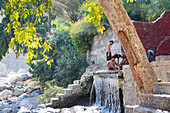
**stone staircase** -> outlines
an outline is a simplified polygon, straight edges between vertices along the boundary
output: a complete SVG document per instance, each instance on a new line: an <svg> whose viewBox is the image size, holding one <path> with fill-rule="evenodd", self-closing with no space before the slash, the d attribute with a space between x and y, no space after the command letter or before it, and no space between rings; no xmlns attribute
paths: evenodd
<svg viewBox="0 0 170 113"><path fill-rule="evenodd" d="M86 72L82 75L80 80L76 80L72 83L74 84L69 84L67 88L63 89L61 93L60 94L56 94L56 97L52 98L51 97L51 102L47 104L46 103L46 107L60 108L64 108L69 107L76 105L81 105L85 106L89 104L89 100L90 92L93 81L93 76L91 76L92 74L98 70L105 68L105 64L95 64L91 66L90 65L87 69L86 67Z"/></svg>
<svg viewBox="0 0 170 113"><path fill-rule="evenodd" d="M51 99L51 103L50 103L46 106L50 106L54 108L60 108L69 107L80 103L84 105L86 105L89 101L88 97L89 95L93 80L93 77L88 75L88 76L83 75L80 80L76 80L72 83L74 84L69 84L67 88L63 89L61 93L60 94L56 94L56 97L52 98Z"/></svg>
<svg viewBox="0 0 170 113"><path fill-rule="evenodd" d="M167 82L156 82L152 84L154 84L153 93L154 94L140 94L140 103L139 105L127 106L126 107L126 113L170 113L170 81L169 83L170 79L170 72L167 72Z"/></svg>

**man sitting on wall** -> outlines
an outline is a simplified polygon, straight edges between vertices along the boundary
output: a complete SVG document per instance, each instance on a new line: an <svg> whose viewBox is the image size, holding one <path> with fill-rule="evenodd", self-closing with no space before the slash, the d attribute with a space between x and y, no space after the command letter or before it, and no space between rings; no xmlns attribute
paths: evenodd
<svg viewBox="0 0 170 113"><path fill-rule="evenodd" d="M111 60L109 60L106 66L107 68L108 66L108 70L115 70L117 72L121 71L120 70L120 68L118 62L117 64L115 60L116 56L114 56L116 55L112 56ZM117 67L114 66L117 65Z"/></svg>

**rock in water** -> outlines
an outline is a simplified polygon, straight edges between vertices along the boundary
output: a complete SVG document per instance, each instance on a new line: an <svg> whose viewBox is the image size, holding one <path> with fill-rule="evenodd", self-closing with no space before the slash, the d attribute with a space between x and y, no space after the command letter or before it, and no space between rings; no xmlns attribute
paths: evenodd
<svg viewBox="0 0 170 113"><path fill-rule="evenodd" d="M7 85L3 84L1 85L0 86L0 91L7 90L11 90L11 85Z"/></svg>
<svg viewBox="0 0 170 113"><path fill-rule="evenodd" d="M5 91L0 92L0 98L5 98L12 94L12 91L8 90L3 90Z"/></svg>
<svg viewBox="0 0 170 113"><path fill-rule="evenodd" d="M7 77L7 75L3 73L0 73L0 77Z"/></svg>
<svg viewBox="0 0 170 113"><path fill-rule="evenodd" d="M26 98L22 100L19 104L19 107L24 107L29 109L33 109L37 107L38 107L39 102L36 97L32 97L34 98Z"/></svg>
<svg viewBox="0 0 170 113"><path fill-rule="evenodd" d="M28 80L29 78L28 74L21 74L21 80L24 81Z"/></svg>
<svg viewBox="0 0 170 113"><path fill-rule="evenodd" d="M61 109L55 109L47 107L47 108L42 109L38 110L34 110L33 113L35 112L35 113L39 112L37 113L61 113L60 110Z"/></svg>
<svg viewBox="0 0 170 113"><path fill-rule="evenodd" d="M23 86L24 85L23 82L19 81L15 84L18 86Z"/></svg>
<svg viewBox="0 0 170 113"><path fill-rule="evenodd" d="M12 95L17 96L18 96L24 93L24 89L22 89L24 88L20 89L16 87L15 87L13 91L12 90Z"/></svg>
<svg viewBox="0 0 170 113"><path fill-rule="evenodd" d="M21 107L19 111L16 113L30 113L32 112L28 109L24 107Z"/></svg>
<svg viewBox="0 0 170 113"><path fill-rule="evenodd" d="M28 71L28 69L22 69L24 68L20 69L19 69L17 73L27 73Z"/></svg>
<svg viewBox="0 0 170 113"><path fill-rule="evenodd" d="M13 76L9 78L9 82L12 84L15 84L19 81L21 81L21 77L19 76Z"/></svg>
<svg viewBox="0 0 170 113"><path fill-rule="evenodd" d="M24 92L30 93L34 91L35 89L35 88L28 86L26 86L24 90Z"/></svg>
<svg viewBox="0 0 170 113"><path fill-rule="evenodd" d="M1 113L11 113L12 112L12 108L5 108L1 110Z"/></svg>

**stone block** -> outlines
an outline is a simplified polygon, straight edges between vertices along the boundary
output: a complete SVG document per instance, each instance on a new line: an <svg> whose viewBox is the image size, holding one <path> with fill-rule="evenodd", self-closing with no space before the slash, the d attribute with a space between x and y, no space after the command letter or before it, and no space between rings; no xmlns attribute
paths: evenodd
<svg viewBox="0 0 170 113"><path fill-rule="evenodd" d="M141 94L140 97L140 105L143 106L149 107L157 109L167 110L170 111L170 95L160 94Z"/></svg>
<svg viewBox="0 0 170 113"><path fill-rule="evenodd" d="M156 94L169 94L170 96L170 82L155 82L154 84L153 93Z"/></svg>
<svg viewBox="0 0 170 113"><path fill-rule="evenodd" d="M71 89L64 89L63 88L62 93L68 95L69 96L70 94L70 96L73 94L73 90Z"/></svg>
<svg viewBox="0 0 170 113"><path fill-rule="evenodd" d="M60 101L61 100L66 97L66 95L61 93L57 94L56 95L56 99L57 97Z"/></svg>
<svg viewBox="0 0 170 113"><path fill-rule="evenodd" d="M170 82L170 71L167 71L167 82Z"/></svg>
<svg viewBox="0 0 170 113"><path fill-rule="evenodd" d="M146 107L141 106L137 105L132 105L134 106L126 106L126 108L125 113L169 113L169 111L161 110L162 109L157 109Z"/></svg>
<svg viewBox="0 0 170 113"><path fill-rule="evenodd" d="M68 87L68 89L79 89L81 87L80 84L69 84Z"/></svg>
<svg viewBox="0 0 170 113"><path fill-rule="evenodd" d="M58 106L60 102L59 98L51 98L50 103L51 106L53 107L57 107Z"/></svg>
<svg viewBox="0 0 170 113"><path fill-rule="evenodd" d="M76 80L72 83L76 84L80 84L81 81L80 80Z"/></svg>

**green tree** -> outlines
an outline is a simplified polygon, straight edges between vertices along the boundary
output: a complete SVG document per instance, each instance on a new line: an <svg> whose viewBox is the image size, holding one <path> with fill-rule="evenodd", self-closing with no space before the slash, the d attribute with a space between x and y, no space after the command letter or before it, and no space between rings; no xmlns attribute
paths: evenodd
<svg viewBox="0 0 170 113"><path fill-rule="evenodd" d="M54 61L51 65L51 67L47 66L47 61L40 60L43 58L43 50L40 48L35 54L33 61L31 61L30 66L31 66L30 73L32 73L34 78L35 77L38 78L42 86L46 81L55 80L59 86L61 86L65 87L74 80L77 79L79 79L83 72L84 72L87 65L87 64L84 57L77 53L77 49L72 43L72 41L68 31L69 28L70 27L65 24L59 24L59 20L56 25L57 29L56 28L52 29L50 33L47 34L47 40L53 49L46 53L47 56L52 58Z"/></svg>
<svg viewBox="0 0 170 113"><path fill-rule="evenodd" d="M75 22L79 20L80 18L81 20L82 14L84 12L79 11L79 7L83 4L84 0L54 0L53 2L53 6L52 10L53 8L53 13L54 13L58 16L56 17L64 18L69 21L71 21Z"/></svg>

